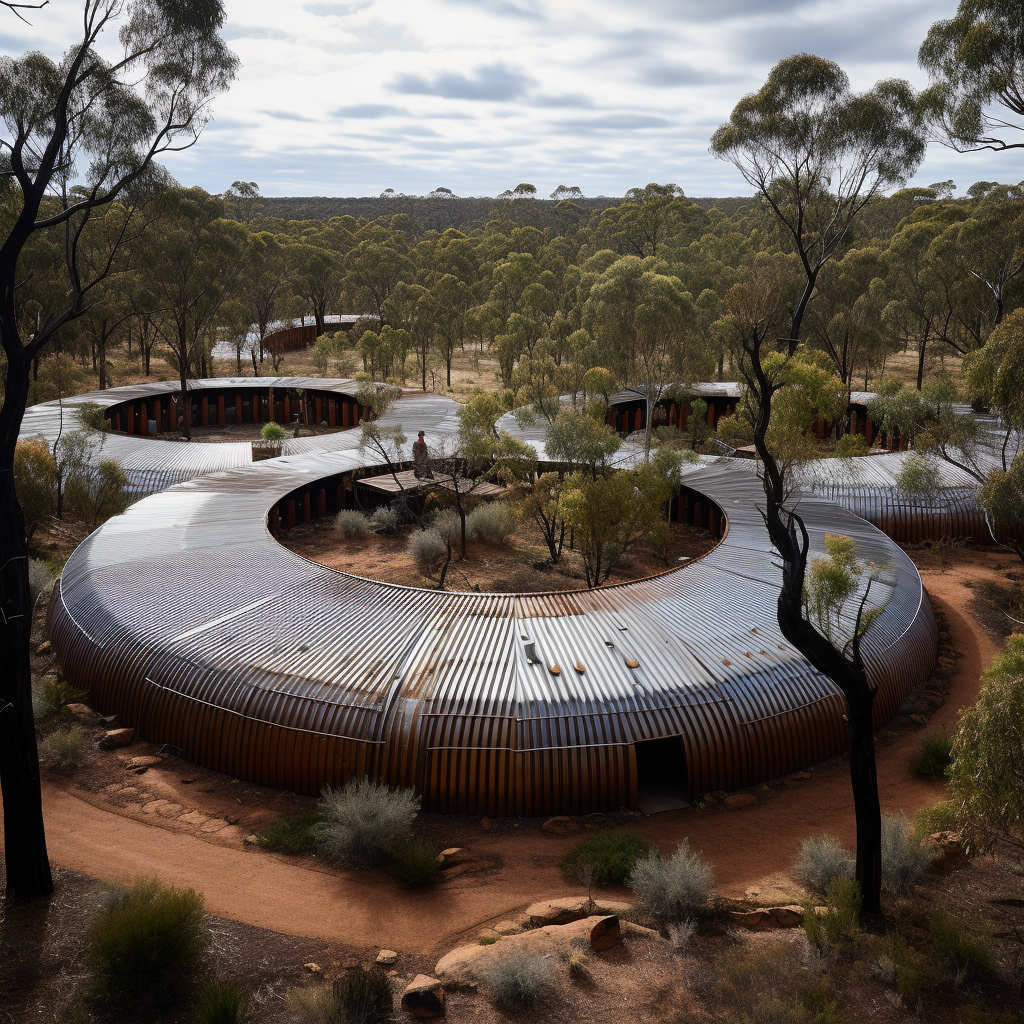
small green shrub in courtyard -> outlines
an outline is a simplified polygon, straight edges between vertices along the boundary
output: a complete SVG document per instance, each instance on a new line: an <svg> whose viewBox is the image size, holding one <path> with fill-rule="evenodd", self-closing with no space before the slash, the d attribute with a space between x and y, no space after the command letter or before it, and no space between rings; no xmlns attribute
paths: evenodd
<svg viewBox="0 0 1024 1024"><path fill-rule="evenodd" d="M656 849L653 844L631 829L600 834L584 841L563 857L560 866L563 874L568 881L580 881L582 868L589 864L593 869L592 884L613 885L624 885L638 861Z"/></svg>
<svg viewBox="0 0 1024 1024"><path fill-rule="evenodd" d="M316 828L324 819L318 812L306 812L282 816L270 822L259 835L260 845L271 851L296 855L313 852L317 844Z"/></svg>

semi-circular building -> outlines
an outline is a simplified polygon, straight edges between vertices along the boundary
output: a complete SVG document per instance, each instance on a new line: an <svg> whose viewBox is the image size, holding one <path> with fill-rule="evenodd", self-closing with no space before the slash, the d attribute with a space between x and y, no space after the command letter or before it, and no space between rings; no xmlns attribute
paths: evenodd
<svg viewBox="0 0 1024 1024"><path fill-rule="evenodd" d="M67 679L150 741L172 744L190 761L262 784L309 793L363 774L416 788L430 810L531 816L636 806L646 790L670 788L682 799L708 791L736 789L809 766L847 747L841 696L780 636L774 613L780 575L757 506L763 496L754 463L712 459L686 469L690 505L714 511L723 540L702 559L655 577L583 592L504 594L438 592L361 579L309 561L280 546L270 531L271 515L289 502L303 514L336 506L337 482L379 463L352 432L299 440L324 442L320 449L200 475L140 501L96 531L71 555L51 604L51 638ZM831 502L809 494L799 503L817 551L826 532L851 535L863 557L882 568L870 596L882 608L862 648L876 696L875 721L882 724L927 679L935 662L936 628L919 576L908 557L877 529ZM411 435L423 428L431 445L458 428L454 402L429 396L403 400L389 416ZM131 436L141 460L156 441Z"/></svg>

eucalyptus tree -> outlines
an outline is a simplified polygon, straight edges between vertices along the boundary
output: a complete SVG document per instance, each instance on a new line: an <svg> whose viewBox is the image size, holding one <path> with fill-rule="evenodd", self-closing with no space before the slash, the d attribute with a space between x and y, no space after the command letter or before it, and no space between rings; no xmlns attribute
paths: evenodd
<svg viewBox="0 0 1024 1024"><path fill-rule="evenodd" d="M193 145L209 115L209 100L229 85L238 63L219 35L225 17L221 0L133 0L84 0L80 37L62 58L56 61L39 51L0 60L0 154L4 179L9 180L14 216L4 224L0 246L0 337L7 360L6 383L0 417L0 558L4 568L4 613L0 627L0 782L3 792L7 888L24 899L44 895L53 889L45 845L32 708L29 659L30 601L24 521L11 482L15 448L25 408L31 362L62 327L83 314L107 269L101 266L90 276L78 266L78 245L92 217L116 201L134 211L161 180L153 162L163 153ZM65 299L28 339L17 313L17 291L23 280L21 257L34 238L49 231L64 234L66 276ZM108 60L96 49L102 35L116 26L118 54ZM78 182L83 188L72 196L71 187Z"/></svg>
<svg viewBox="0 0 1024 1024"><path fill-rule="evenodd" d="M593 283L586 306L585 321L596 339L600 349L610 357L609 366L623 382L640 384L644 392L647 409L645 436L645 455L649 455L655 407L672 382L702 380L711 366L710 351L691 328L695 320L693 299L677 278L660 273L658 261L628 256L617 261Z"/></svg>
<svg viewBox="0 0 1024 1024"><path fill-rule="evenodd" d="M342 264L338 254L320 245L302 242L286 246L284 256L291 270L290 276L292 292L303 299L314 319L317 335L324 335L326 317L331 308L340 299L343 281Z"/></svg>
<svg viewBox="0 0 1024 1024"><path fill-rule="evenodd" d="M803 318L823 267L843 249L856 217L873 198L906 180L924 157L925 143L911 87L903 80L885 80L863 94L852 93L847 76L835 62L809 54L800 54L779 61L760 90L743 98L734 108L729 120L712 135L711 150L716 157L730 161L767 204L799 259L806 280L792 311L788 334L788 351L792 354L799 342Z"/></svg>
<svg viewBox="0 0 1024 1024"><path fill-rule="evenodd" d="M158 200L163 212L158 230L151 232L147 239L144 258L151 269L151 287L162 313L157 322L157 329L169 350L180 379L182 428L186 437L191 437L192 410L188 379L197 375L211 345L222 307L240 286L238 277L243 258L246 232L241 224L223 218L223 201L198 188L168 191Z"/></svg>
<svg viewBox="0 0 1024 1024"><path fill-rule="evenodd" d="M786 469L768 444L773 398L786 383L785 364L799 346L803 318L823 267L842 250L856 217L873 197L909 178L924 156L925 142L911 87L903 81L884 81L860 96L851 92L847 76L834 62L803 53L778 62L761 89L738 102L728 122L715 132L710 145L714 155L730 160L770 207L799 258L804 280L799 299L789 311L787 337L772 337L780 310L772 295L762 296L738 322L746 375L755 409L754 442L761 461L766 504L763 514L769 535L782 560L782 581L777 604L779 630L810 662L842 691L845 701L857 835L856 876L863 894L862 912L871 915L880 911L881 871L881 823L872 717L874 691L869 685L861 651L865 605L863 601L847 642L841 647L831 641L808 615L805 600L809 536L800 514L792 507Z"/></svg>
<svg viewBox="0 0 1024 1024"><path fill-rule="evenodd" d="M920 65L928 71L933 83L921 96L921 105L938 139L960 152L984 150L1002 151L1024 147L1024 67L1024 21L1019 0L960 0L955 16L934 23L917 55Z"/></svg>
<svg viewBox="0 0 1024 1024"><path fill-rule="evenodd" d="M271 326L274 322L283 293L286 262L286 250L270 232L254 232L247 236L243 261L243 283L238 300L245 306L250 325L256 329L259 348L259 361L263 362L265 340Z"/></svg>

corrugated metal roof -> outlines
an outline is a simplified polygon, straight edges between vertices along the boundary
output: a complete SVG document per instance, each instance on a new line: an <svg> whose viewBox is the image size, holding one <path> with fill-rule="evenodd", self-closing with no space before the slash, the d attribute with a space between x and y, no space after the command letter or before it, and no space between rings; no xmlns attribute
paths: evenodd
<svg viewBox="0 0 1024 1024"><path fill-rule="evenodd" d="M635 803L638 783L634 743L679 736L685 753L685 787L693 792L742 786L802 767L843 750L845 738L836 690L781 638L774 616L779 575L757 507L763 496L754 463L713 459L687 468L686 484L711 498L725 513L729 527L722 543L699 561L650 579L585 592L517 595L445 592L396 586L347 575L305 560L280 546L267 529L267 514L280 500L331 477L376 464L351 433L331 435L337 447L214 472L144 499L96 531L69 559L51 613L51 634L68 678L151 740L174 743L197 762L260 782L309 792L365 772L420 789L427 807L465 812L535 814L612 808ZM864 642L865 661L878 688L877 719L887 719L932 670L936 630L919 577L908 557L870 524L811 494L800 504L817 551L826 531L853 535L863 555L887 567L871 598L886 604ZM459 426L453 403L428 397L401 401L389 418L435 443Z"/></svg>

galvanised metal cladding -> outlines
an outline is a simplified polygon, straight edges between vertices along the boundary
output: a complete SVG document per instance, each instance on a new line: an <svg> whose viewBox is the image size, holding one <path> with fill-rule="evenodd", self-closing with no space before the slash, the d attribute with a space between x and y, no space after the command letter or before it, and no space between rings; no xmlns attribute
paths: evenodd
<svg viewBox="0 0 1024 1024"><path fill-rule="evenodd" d="M51 637L68 679L151 741L172 743L197 763L263 784L309 793L363 774L418 788L427 808L462 813L515 814L574 813L636 805L640 784L636 743L679 737L679 784L688 794L739 788L810 765L844 750L846 739L839 695L779 634L774 616L779 575L756 504L763 496L753 463L713 459L687 469L686 485L711 499L725 515L725 539L703 559L661 576L586 592L522 595L445 592L402 587L346 575L305 560L278 545L267 529L268 512L286 496L374 464L349 434L348 449L296 455L208 475L142 500L95 532L70 558L51 608ZM801 502L815 550L822 550L824 531L850 534L862 555L883 567L870 595L885 607L864 641L865 661L877 690L876 722L883 723L930 674L936 655L936 629L919 577L908 557L873 527L829 502L811 496ZM435 444L458 427L453 402L429 397L401 403L391 417Z"/></svg>

